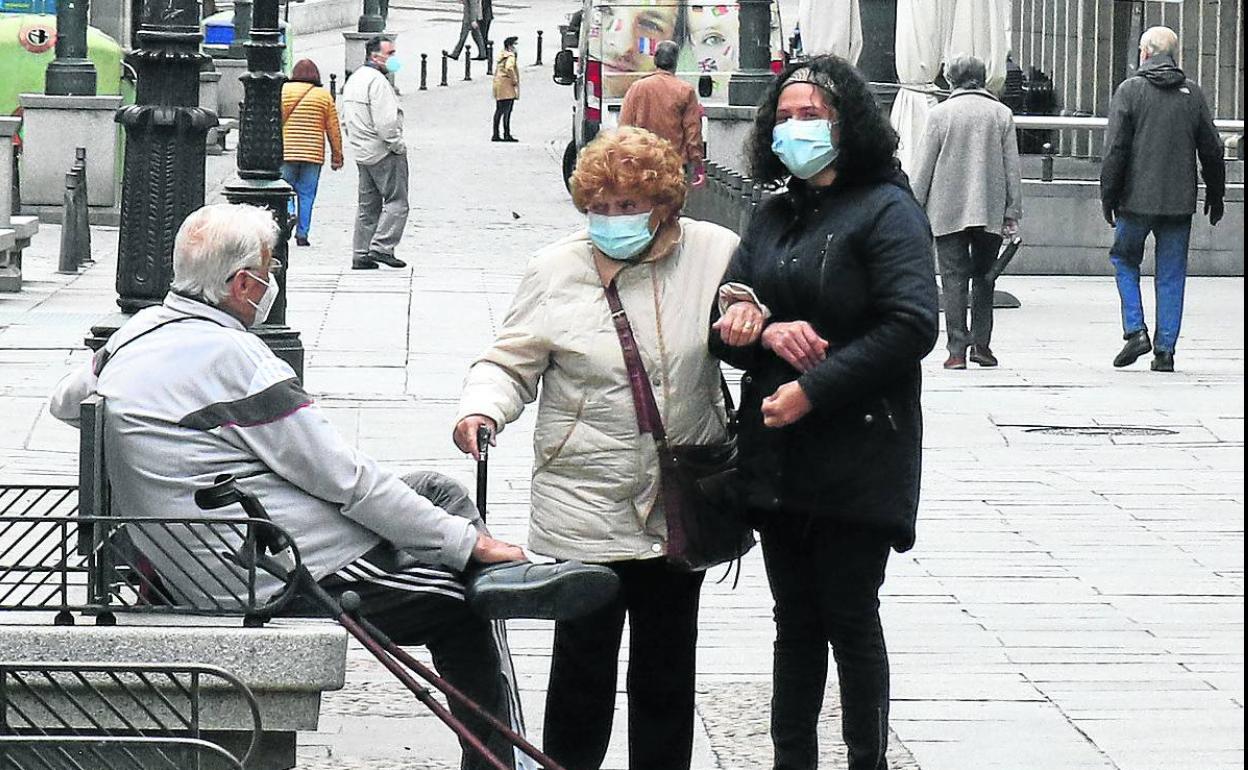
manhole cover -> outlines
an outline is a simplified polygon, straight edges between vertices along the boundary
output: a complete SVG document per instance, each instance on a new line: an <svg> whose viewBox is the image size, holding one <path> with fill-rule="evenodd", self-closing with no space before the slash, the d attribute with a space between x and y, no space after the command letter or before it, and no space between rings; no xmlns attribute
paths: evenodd
<svg viewBox="0 0 1248 770"><path fill-rule="evenodd" d="M1048 435L1069 436L1164 436L1177 435L1177 431L1169 429L1143 426L1033 426L1025 428L1024 432Z"/></svg>

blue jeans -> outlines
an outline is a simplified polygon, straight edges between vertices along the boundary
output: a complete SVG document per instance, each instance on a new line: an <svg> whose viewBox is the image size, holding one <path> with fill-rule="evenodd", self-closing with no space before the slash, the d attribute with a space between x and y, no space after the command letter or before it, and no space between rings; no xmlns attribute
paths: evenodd
<svg viewBox="0 0 1248 770"><path fill-rule="evenodd" d="M1147 329L1140 288L1140 268L1143 257L1145 240L1151 231L1154 237L1156 249L1155 291L1156 299L1156 332L1154 338L1154 349L1159 352L1174 352L1181 327L1191 225L1191 216L1151 216L1119 212L1110 258L1115 268L1117 288L1120 298L1124 334L1129 335Z"/></svg>
<svg viewBox="0 0 1248 770"><path fill-rule="evenodd" d="M306 238L310 228L312 210L318 187L322 164L307 162L287 162L282 164L282 177L295 190L297 203L292 201L290 214L298 214L295 233L297 237Z"/></svg>

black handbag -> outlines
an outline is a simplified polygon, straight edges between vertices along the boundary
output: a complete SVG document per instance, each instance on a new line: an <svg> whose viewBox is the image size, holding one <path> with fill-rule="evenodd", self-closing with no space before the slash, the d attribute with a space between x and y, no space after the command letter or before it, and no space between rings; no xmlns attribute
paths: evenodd
<svg viewBox="0 0 1248 770"><path fill-rule="evenodd" d="M667 526L667 560L681 569L698 572L739 558L751 549L756 542L738 486L737 453L731 396L721 373L721 384L729 419L729 437L726 442L715 444L670 445L653 392L630 325L613 280L606 288L606 296L626 364L640 432L651 434L656 442L660 464L660 494Z"/></svg>

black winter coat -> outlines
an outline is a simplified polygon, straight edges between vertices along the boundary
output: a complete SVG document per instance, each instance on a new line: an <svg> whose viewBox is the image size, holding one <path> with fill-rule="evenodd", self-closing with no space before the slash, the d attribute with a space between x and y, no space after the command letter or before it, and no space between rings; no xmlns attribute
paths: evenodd
<svg viewBox="0 0 1248 770"><path fill-rule="evenodd" d="M825 361L803 375L760 344L742 348L727 347L714 331L709 338L713 354L743 371L739 437L742 469L751 501L763 517L791 512L828 516L881 529L897 551L913 546L920 482L922 430L920 361L933 347L938 337L938 298L934 274L931 231L924 212L913 197L904 174L896 170L884 178L855 185L840 182L820 190L795 181L788 192L768 200L755 215L722 281L749 285L773 313L769 322L805 320L831 344ZM760 403L783 383L797 380L815 408L795 424L779 429L763 427Z"/></svg>
<svg viewBox="0 0 1248 770"><path fill-rule="evenodd" d="M1196 166L1199 161L1208 201L1223 201L1225 186L1225 163L1220 142L1206 101L1198 85L1187 78L1170 57L1162 55L1148 59L1133 76L1123 81L1111 99L1100 182L1102 202L1116 210L1142 215L1186 216L1195 213L1197 201Z"/></svg>

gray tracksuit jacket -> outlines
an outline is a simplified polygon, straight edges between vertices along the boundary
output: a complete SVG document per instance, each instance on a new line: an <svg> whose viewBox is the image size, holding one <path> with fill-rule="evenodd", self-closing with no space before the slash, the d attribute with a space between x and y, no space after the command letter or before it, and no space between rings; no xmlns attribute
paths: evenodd
<svg viewBox="0 0 1248 770"><path fill-rule="evenodd" d="M330 575L385 540L421 561L462 570L478 538L472 521L446 513L344 440L299 383L292 369L229 314L196 300L170 293L162 305L140 311L89 361L60 381L49 409L58 418L75 425L81 402L95 392L106 398L105 456L117 514L163 517L204 517L192 498L195 491L212 484L216 474L235 474L243 488L257 495L275 522L292 535L314 579ZM163 563L158 550L140 546L167 582L198 580L228 601L228 589L210 575L188 574L178 565ZM265 573L258 584L263 597L282 585ZM202 593L188 582L172 588L191 598ZM211 513L220 516L243 516L235 506ZM189 543L197 553L207 546Z"/></svg>

